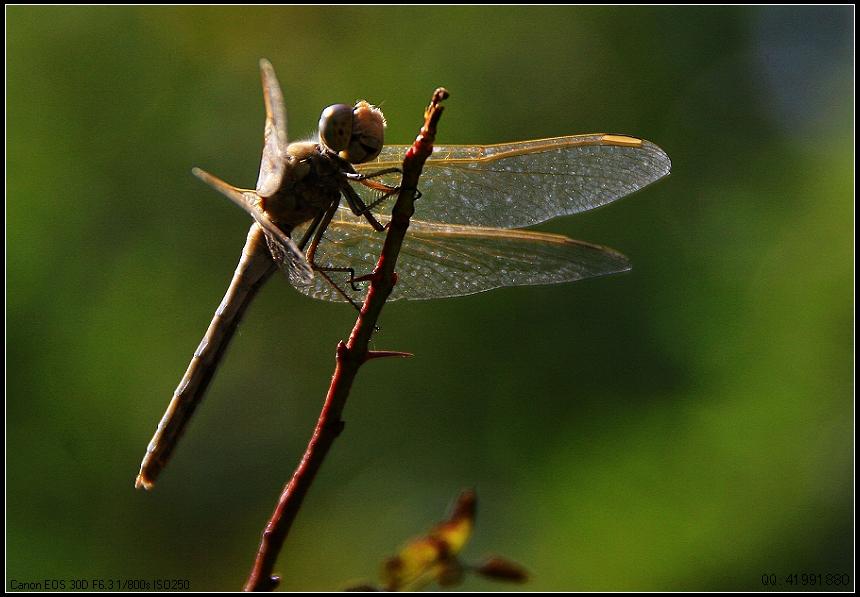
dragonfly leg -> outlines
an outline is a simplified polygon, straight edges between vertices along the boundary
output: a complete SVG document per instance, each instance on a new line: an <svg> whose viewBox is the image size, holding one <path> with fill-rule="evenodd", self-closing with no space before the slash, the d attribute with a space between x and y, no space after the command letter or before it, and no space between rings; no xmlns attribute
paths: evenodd
<svg viewBox="0 0 860 597"><path fill-rule="evenodd" d="M341 186L341 190L350 208L354 215L364 217L376 231L381 232L387 229L387 225L383 225L371 214L371 209L375 207L383 201L395 193L399 189L392 187L387 187L382 196L369 205L366 205L356 191L351 187L349 182L345 180Z"/></svg>
<svg viewBox="0 0 860 597"><path fill-rule="evenodd" d="M373 203L369 208L375 207L380 202L401 189L399 185L392 186L379 181L372 180L368 177L382 173L386 171L380 171L377 173L372 173L364 176L367 177L356 181L374 191L381 193L382 197ZM393 168L392 170L400 172L400 168Z"/></svg>
<svg viewBox="0 0 860 597"><path fill-rule="evenodd" d="M340 273L349 273L349 278L348 283L354 292L359 292L363 289L355 284L355 283L371 280L372 274L365 275L360 277L356 277L354 268L350 267L317 266L316 266L314 268L315 271L333 273L331 272Z"/></svg>
<svg viewBox="0 0 860 597"><path fill-rule="evenodd" d="M324 279L345 299L357 309L361 308L329 274L333 272L338 273L349 273L349 278L348 282L353 291L360 292L361 288L355 283L370 279L370 275L356 277L354 268L348 267L323 266L316 263L315 258L316 252L326 230L338 208L339 202L334 201L329 208L317 216L302 241L302 249L307 242L313 229L314 232L307 251L307 260L314 271L319 272Z"/></svg>
<svg viewBox="0 0 860 597"><path fill-rule="evenodd" d="M356 172L344 172L344 175L349 179L358 182L364 181L384 175L393 173L402 174L402 169L398 167L392 167L364 174L354 173Z"/></svg>
<svg viewBox="0 0 860 597"><path fill-rule="evenodd" d="M304 248L312 234L306 257L312 269L320 273L325 280L342 296L356 308L360 309L359 305L332 279L329 273L334 272L342 272L350 274L349 284L355 292L362 290L354 284L355 270L350 267L342 267L322 266L316 263L315 257L319 244L339 205L339 201L334 201L325 211L321 211L316 217L302 239L300 247Z"/></svg>
<svg viewBox="0 0 860 597"><path fill-rule="evenodd" d="M314 222L301 242L306 242L307 238L314 229L313 237L307 252L306 257L312 268L317 269L318 267L315 261L315 255L319 244L325 231L328 227L339 205L339 201L332 201L329 207L314 219Z"/></svg>
<svg viewBox="0 0 860 597"><path fill-rule="evenodd" d="M380 193L382 195L371 204L367 205L362 209L363 202L355 200L348 191L344 193L348 198L348 202L353 212L359 216L364 215L366 211L370 211L382 202L387 199L400 190L400 186L391 186L377 181L373 181L366 178L356 178L348 173L345 173L350 180L354 180L371 189ZM400 168L393 168L386 170L382 170L378 172L365 175L356 175L368 177L386 173L390 170L400 172ZM416 189L414 200L421 199L422 193Z"/></svg>
<svg viewBox="0 0 860 597"><path fill-rule="evenodd" d="M339 294L357 310L360 311L361 306L341 288L339 284L332 279L328 274L330 272L342 272L349 271L351 275L351 281L354 277L354 270L351 268L338 268L318 266L314 266L314 271L318 272ZM360 288L351 283L354 290L358 291Z"/></svg>
<svg viewBox="0 0 860 597"><path fill-rule="evenodd" d="M348 302L358 311L361 312L361 305L350 297L327 273L332 271L339 272L350 272L350 283L354 290L358 291L361 289L356 287L353 281L362 281L371 278L373 274L369 274L358 278L354 277L354 268L339 268L318 266L313 268ZM379 325L373 325L374 332L380 332Z"/></svg>
<svg viewBox="0 0 860 597"><path fill-rule="evenodd" d="M327 215L327 210L325 211L321 211L317 214L298 244L299 249L303 251L319 226L323 219ZM326 224L327 227L328 222Z"/></svg>

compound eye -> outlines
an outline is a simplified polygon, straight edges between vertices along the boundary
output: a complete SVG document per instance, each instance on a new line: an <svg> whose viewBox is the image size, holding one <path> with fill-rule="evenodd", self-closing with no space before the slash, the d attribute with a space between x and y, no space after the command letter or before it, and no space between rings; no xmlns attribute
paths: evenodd
<svg viewBox="0 0 860 597"><path fill-rule="evenodd" d="M336 104L330 106L323 110L319 123L319 132L320 140L324 145L337 152L340 152L347 149L350 143L350 139L353 133L353 122L354 116L352 107L345 104Z"/></svg>
<svg viewBox="0 0 860 597"><path fill-rule="evenodd" d="M369 161L377 157L382 149L384 141L384 130L386 123L382 111L378 108L363 100L358 102L353 110L353 124L352 133L347 147L340 151L340 155L350 163L357 164Z"/></svg>

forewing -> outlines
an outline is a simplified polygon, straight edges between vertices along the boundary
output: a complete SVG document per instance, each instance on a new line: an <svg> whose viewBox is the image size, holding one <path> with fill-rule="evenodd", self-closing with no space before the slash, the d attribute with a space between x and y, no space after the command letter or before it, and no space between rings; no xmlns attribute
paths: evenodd
<svg viewBox="0 0 860 597"><path fill-rule="evenodd" d="M483 146L452 145L435 147L432 156L425 164L419 185L422 196L416 203L416 213L421 219L448 223L505 228L522 228L559 216L574 214L604 205L638 190L668 174L672 165L665 152L649 141L618 135L592 134ZM385 146L377 160L356 167L362 173L400 165L409 145ZM380 179L390 184L398 184L396 175Z"/></svg>
<svg viewBox="0 0 860 597"><path fill-rule="evenodd" d="M609 248L570 239L564 236L529 231L486 228L426 222L412 219L397 262L398 281L389 300L440 298L473 294L499 287L567 282L624 271L630 267L626 257ZM346 210L340 209L329 226L316 254L316 261L318 266L353 267L357 277L371 272L375 266L386 234L377 232ZM290 279L298 290L316 299L342 302L345 298L319 275L309 282L303 282L294 277ZM349 274L331 273L331 277L354 300L361 300L365 291L354 292L349 285Z"/></svg>
<svg viewBox="0 0 860 597"><path fill-rule="evenodd" d="M287 131L287 117L282 92L272 66L267 60L261 58L260 65L266 115L263 152L256 190L260 196L269 197L276 193L280 187L285 172L288 142Z"/></svg>
<svg viewBox="0 0 860 597"><path fill-rule="evenodd" d="M259 206L259 196L254 192L238 189L215 176L198 168L194 168L192 172L199 178L227 197L238 206L254 218L255 222L266 232L268 245L273 258L280 267L286 271L291 280L296 280L304 284L311 284L313 276L313 272L307 260L291 238L276 226L267 215Z"/></svg>

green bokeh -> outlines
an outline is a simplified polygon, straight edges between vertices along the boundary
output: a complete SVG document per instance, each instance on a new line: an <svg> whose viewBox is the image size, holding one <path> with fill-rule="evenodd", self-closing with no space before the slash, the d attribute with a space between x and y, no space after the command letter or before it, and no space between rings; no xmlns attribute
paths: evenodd
<svg viewBox="0 0 860 597"><path fill-rule="evenodd" d="M251 309L199 413L154 493L136 492L132 484L145 446L227 283L244 240L248 218L189 174L195 164L243 186L255 181L261 143L262 107L257 60L268 56L282 81L294 137L310 135L322 106L364 97L384 107L391 142L410 142L433 87L444 85L452 92L439 134L444 143L494 142L596 131L625 133L654 140L673 157L671 177L610 207L548 223L540 228L616 247L632 258L632 273L570 285L505 289L461 299L388 305L375 347L414 352L415 359L372 362L360 374L346 411L347 428L326 462L278 563L285 589L338 589L357 579L374 580L381 560L438 519L461 487L478 488L480 517L467 556L503 553L532 570L531 590L763 590L762 574L849 573L853 570L853 8L451 8L72 8L7 6L7 335L6 542L7 590L11 581L188 578L194 590L237 590L248 573L260 531L309 436L331 374L335 343L348 334L355 312L300 296L281 278L269 283ZM470 578L464 589L510 588Z"/></svg>

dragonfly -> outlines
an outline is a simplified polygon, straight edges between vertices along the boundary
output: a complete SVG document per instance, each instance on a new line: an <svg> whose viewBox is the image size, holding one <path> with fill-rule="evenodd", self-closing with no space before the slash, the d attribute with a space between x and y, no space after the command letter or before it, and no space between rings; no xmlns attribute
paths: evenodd
<svg viewBox="0 0 860 597"><path fill-rule="evenodd" d="M271 64L263 58L260 65L266 116L261 164L255 189L240 189L196 167L192 172L254 218L240 259L226 293L216 311L149 444L135 483L137 488L152 489L204 394L242 317L257 291L280 268L299 292L315 299L358 304L366 290L358 273L372 271L382 247L389 219L384 210L398 190L400 167L409 145L384 145L385 118L380 110L364 101L330 106L323 111L316 140L289 143L283 94ZM664 151L649 141L625 135L599 133L487 145L443 145L435 147L422 172L416 210L398 258L398 281L388 300L441 298L468 295L500 287L570 282L630 270L628 258L613 249L556 234L524 229L547 220L600 207L645 187L670 173L671 161Z"/></svg>

